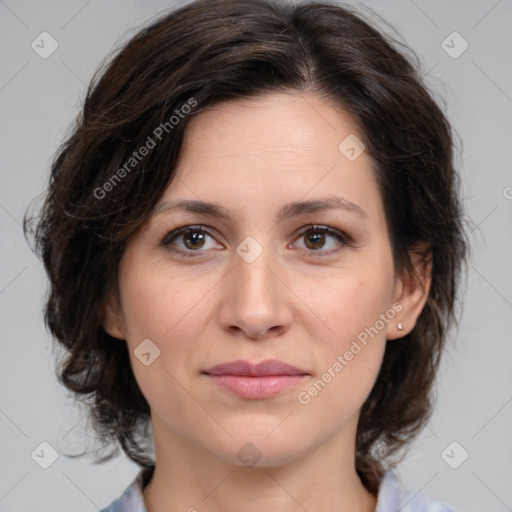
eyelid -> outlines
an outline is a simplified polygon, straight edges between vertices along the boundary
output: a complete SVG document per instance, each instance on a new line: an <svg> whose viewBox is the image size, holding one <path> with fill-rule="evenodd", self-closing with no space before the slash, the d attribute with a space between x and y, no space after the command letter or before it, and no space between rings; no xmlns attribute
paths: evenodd
<svg viewBox="0 0 512 512"><path fill-rule="evenodd" d="M200 225L186 225L169 230L160 243L165 246L169 245L170 241L175 238L183 234L190 232L200 232L208 235L214 238L214 236L210 230L214 229L210 227L202 224Z"/></svg>
<svg viewBox="0 0 512 512"><path fill-rule="evenodd" d="M333 236L336 236L343 240L347 245L354 242L352 237L345 232L329 226L321 224L310 224L305 226L297 231L298 237L309 231L315 231L329 234Z"/></svg>
<svg viewBox="0 0 512 512"><path fill-rule="evenodd" d="M344 231L339 230L323 224L310 224L305 226L297 231L297 236L292 243L293 244L305 234L311 231L329 235L334 238L336 238L341 246L341 248L336 248L328 250L318 249L320 250L302 250L306 252L309 258L327 258L335 254L340 252L341 249L348 247L356 247L353 238Z"/></svg>
<svg viewBox="0 0 512 512"><path fill-rule="evenodd" d="M210 236L217 244L224 245L217 242L215 235L211 233L211 228L204 225L186 225L168 231L160 243L164 248L178 257L185 258L201 258L207 255L211 251L193 250L186 250L178 248L173 248L171 242L172 240L190 232L195 233L199 232Z"/></svg>

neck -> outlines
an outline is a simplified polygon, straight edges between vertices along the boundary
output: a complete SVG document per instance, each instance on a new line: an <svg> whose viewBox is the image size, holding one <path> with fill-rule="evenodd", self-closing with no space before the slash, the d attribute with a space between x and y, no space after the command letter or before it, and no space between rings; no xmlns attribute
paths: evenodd
<svg viewBox="0 0 512 512"><path fill-rule="evenodd" d="M315 449L284 464L262 467L247 467L228 462L199 447L191 445L187 441L164 430L153 417L153 431L155 442L156 465L152 479L143 491L147 512L158 512L172 510L211 512L232 512L236 511L253 512L264 510L278 510L282 512L293 512L315 510L330 512L348 510L352 512L375 512L377 498L365 489L355 470L354 450L340 450L341 440L335 437Z"/></svg>

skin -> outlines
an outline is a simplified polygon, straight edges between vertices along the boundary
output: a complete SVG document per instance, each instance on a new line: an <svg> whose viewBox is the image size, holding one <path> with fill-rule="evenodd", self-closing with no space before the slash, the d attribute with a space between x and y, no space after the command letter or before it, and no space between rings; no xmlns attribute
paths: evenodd
<svg viewBox="0 0 512 512"><path fill-rule="evenodd" d="M105 330L128 344L134 375L150 406L157 461L153 479L143 492L148 512L169 510L232 511L282 510L375 511L376 498L365 490L355 470L355 436L360 409L375 383L387 342L410 333L424 304L429 286L429 272L416 261L422 283L395 271L382 201L367 152L350 162L337 148L348 135L361 133L349 116L314 94L273 94L218 104L191 119L177 173L161 200L192 199L217 203L231 212L231 221L191 212L169 211L153 215L130 240L119 266L119 300L114 297L105 305ZM273 357L308 371L302 383L271 398L256 399L241 398L221 389L200 371L219 363L239 359L256 362ZM402 308L307 405L298 402L298 394L309 389L362 332L396 304ZM281 206L293 201L318 199L338 195L362 208L364 215L344 209L308 213L280 221L274 217ZM208 226L212 235L192 244L190 235L179 236L168 247L160 243L171 230L188 225ZM160 350L160 356L146 367L133 353L143 339L150 339ZM329 234L296 233L309 224L328 226L350 236L354 241L345 245ZM249 264L235 250L250 235L264 251ZM236 453L250 441L262 457L252 468L245 465ZM405 329L397 330L399 320Z"/></svg>

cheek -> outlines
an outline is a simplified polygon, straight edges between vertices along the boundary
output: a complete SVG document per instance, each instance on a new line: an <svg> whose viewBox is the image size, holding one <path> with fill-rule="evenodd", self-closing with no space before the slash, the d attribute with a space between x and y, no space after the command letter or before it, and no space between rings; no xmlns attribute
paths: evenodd
<svg viewBox="0 0 512 512"><path fill-rule="evenodd" d="M374 325L379 319L381 314L385 314L390 308L393 295L393 278L392 263L383 258L381 262L374 262L370 265L352 266L327 273L312 279L308 275L308 279L300 278L295 282L294 293L303 299L309 308L319 320L317 324L316 335L337 349L342 349L367 328ZM379 322L379 330L384 330Z"/></svg>
<svg viewBox="0 0 512 512"><path fill-rule="evenodd" d="M386 327L394 312L385 300L383 293L369 293L358 287L352 291L348 286L343 293L339 292L324 309L327 319L326 323L333 332L323 336L319 352L318 371L301 390L297 397L297 402L308 409L311 417L320 417L332 426L333 431L356 414L372 390L380 369L386 345Z"/></svg>
<svg viewBox="0 0 512 512"><path fill-rule="evenodd" d="M368 397L375 383L383 353L384 343L377 342L370 347L364 348L349 361L342 357L341 362L334 357L323 373L315 376L297 395L297 405L303 416L310 420L315 419L319 428L329 431L332 436L350 422L356 422L361 408Z"/></svg>
<svg viewBox="0 0 512 512"><path fill-rule="evenodd" d="M308 304L314 312L318 311L322 322L317 322L316 336L319 346L319 357L318 372L298 399L300 404L323 408L324 413L328 408L329 414L338 415L344 411L354 412L361 406L372 389L378 374L386 346L386 328L396 315L391 303L393 278L391 259L382 258L381 262L375 262L372 266L357 269L351 268L310 288ZM329 408L329 404L336 404L334 408Z"/></svg>
<svg viewBox="0 0 512 512"><path fill-rule="evenodd" d="M201 303L205 298L206 293L214 282L211 276L199 275L192 279L184 273L180 273L174 269L163 266L152 268L135 261L131 261L121 276L122 287L120 289L125 324L130 341L135 342L140 338L154 338L156 342L162 343L169 338L175 338L175 333L183 329L185 324L193 329L196 322L190 322L191 316L196 320L197 312L201 310Z"/></svg>
<svg viewBox="0 0 512 512"><path fill-rule="evenodd" d="M174 279L170 282L161 271L139 265L132 259L129 266L121 267L120 276L120 289L126 338L133 372L141 390L150 403L166 388L173 388L176 383L171 376L175 374L176 361L182 362L187 357L186 352L193 346L192 341L195 336L196 323L189 320L195 314L198 303L199 289L181 279ZM169 390L164 394L169 396ZM142 355L149 353L148 357Z"/></svg>
<svg viewBox="0 0 512 512"><path fill-rule="evenodd" d="M194 351L208 321L208 301L203 300L208 289L200 279L192 281L166 271L146 270L132 266L123 276L121 293L131 364L136 381L152 410L163 414L176 429L180 423L170 411L187 411L187 423L199 422L203 417L200 408L191 407L191 398L187 391L189 387L187 380L191 376L186 373L194 371ZM139 348L142 341L149 339L154 345L146 343L144 352L149 352L152 361L148 366L139 357L142 352ZM210 279L203 278L208 283Z"/></svg>

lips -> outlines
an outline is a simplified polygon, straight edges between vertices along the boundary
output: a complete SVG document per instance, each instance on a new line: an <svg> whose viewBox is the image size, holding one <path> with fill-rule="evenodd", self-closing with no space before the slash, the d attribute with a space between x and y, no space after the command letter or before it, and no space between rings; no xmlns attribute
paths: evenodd
<svg viewBox="0 0 512 512"><path fill-rule="evenodd" d="M228 375L254 377L277 376L309 375L306 371L279 360L269 359L256 364L243 360L239 360L222 363L207 369L202 372L211 375Z"/></svg>
<svg viewBox="0 0 512 512"><path fill-rule="evenodd" d="M224 391L243 399L266 399L276 396L297 386L309 375L306 371L281 361L275 360L266 360L256 364L241 360L223 363L209 368L201 373L217 385Z"/></svg>

